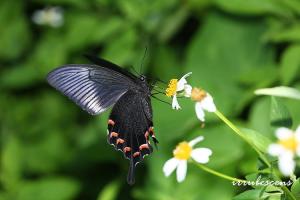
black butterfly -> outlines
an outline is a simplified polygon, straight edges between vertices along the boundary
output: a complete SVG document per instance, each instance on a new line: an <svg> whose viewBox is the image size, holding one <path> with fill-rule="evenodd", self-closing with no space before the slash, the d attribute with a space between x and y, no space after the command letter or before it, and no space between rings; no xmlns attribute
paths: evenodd
<svg viewBox="0 0 300 200"><path fill-rule="evenodd" d="M128 184L134 184L135 166L142 161L145 155L151 154L153 149L149 140L149 135L153 140L154 144L159 143L155 138L153 130L151 99L151 88L145 76L137 76L122 68L112 63L102 59L89 56L87 57L96 65L84 64L75 64L65 65L58 68L49 73L47 77L49 84L67 96L83 109L92 115L96 115L100 114L112 106L113 106L108 122L107 139L110 144L114 145L115 148L123 152L125 157L130 160L130 164L127 179Z"/></svg>

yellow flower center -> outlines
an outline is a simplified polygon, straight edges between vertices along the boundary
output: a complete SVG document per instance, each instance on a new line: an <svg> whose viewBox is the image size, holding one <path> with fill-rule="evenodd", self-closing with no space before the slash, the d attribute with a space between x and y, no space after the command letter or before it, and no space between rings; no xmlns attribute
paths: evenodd
<svg viewBox="0 0 300 200"><path fill-rule="evenodd" d="M193 88L191 94L191 99L194 101L202 101L207 95L207 94L204 90L197 88Z"/></svg>
<svg viewBox="0 0 300 200"><path fill-rule="evenodd" d="M166 96L170 97L174 95L176 93L177 87L178 79L171 79L165 92Z"/></svg>
<svg viewBox="0 0 300 200"><path fill-rule="evenodd" d="M297 147L298 145L298 141L297 141L295 136L291 136L293 137L290 137L286 139L280 140L279 143L281 145L287 149L292 151L295 152L296 152Z"/></svg>
<svg viewBox="0 0 300 200"><path fill-rule="evenodd" d="M173 152L173 154L176 159L183 160L188 160L190 158L192 150L192 147L186 142L182 142L178 144L176 148Z"/></svg>

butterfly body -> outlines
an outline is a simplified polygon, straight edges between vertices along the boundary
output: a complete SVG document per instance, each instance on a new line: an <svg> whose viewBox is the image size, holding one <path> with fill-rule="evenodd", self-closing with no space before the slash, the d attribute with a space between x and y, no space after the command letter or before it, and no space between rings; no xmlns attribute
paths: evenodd
<svg viewBox="0 0 300 200"><path fill-rule="evenodd" d="M156 145L157 142L153 130L151 99L151 90L147 81L146 77L142 75L138 77L116 65L102 59L98 59L92 58L96 65L80 64L65 65L54 70L48 74L47 79L51 85L68 97L83 109L92 115L100 114L112 106L112 110L108 120L107 137L108 143L114 146L118 150L122 151L126 159L130 160L129 170L127 180L129 184L134 184L134 171L137 164L142 161L145 156L151 154L153 149L148 138L151 137Z"/></svg>

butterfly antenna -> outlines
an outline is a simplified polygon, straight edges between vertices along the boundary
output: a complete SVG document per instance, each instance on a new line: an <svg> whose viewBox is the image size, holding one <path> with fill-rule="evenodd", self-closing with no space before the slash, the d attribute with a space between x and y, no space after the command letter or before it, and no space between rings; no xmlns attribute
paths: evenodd
<svg viewBox="0 0 300 200"><path fill-rule="evenodd" d="M160 87L157 85L151 85L155 88L158 88L164 91L165 89L161 87Z"/></svg>
<svg viewBox="0 0 300 200"><path fill-rule="evenodd" d="M153 89L154 91L162 94L164 94L166 93L162 90L158 90L161 89L161 88L156 89L153 85L152 91Z"/></svg>
<svg viewBox="0 0 300 200"><path fill-rule="evenodd" d="M158 78L155 78L157 81L162 83L168 85L168 83Z"/></svg>
<svg viewBox="0 0 300 200"><path fill-rule="evenodd" d="M156 81L166 85L168 85L168 83L160 79L156 78L152 77L154 78L148 78L148 79Z"/></svg>
<svg viewBox="0 0 300 200"><path fill-rule="evenodd" d="M147 50L148 49L146 45L143 57L141 61L140 69L140 73L142 73L143 65L145 58L146 58Z"/></svg>
<svg viewBox="0 0 300 200"><path fill-rule="evenodd" d="M134 162L132 157L130 160L129 170L128 168L128 170L127 181L129 185L133 185L135 182L135 167Z"/></svg>
<svg viewBox="0 0 300 200"><path fill-rule="evenodd" d="M130 69L138 76L140 76L140 74L136 71L134 67L130 66Z"/></svg>

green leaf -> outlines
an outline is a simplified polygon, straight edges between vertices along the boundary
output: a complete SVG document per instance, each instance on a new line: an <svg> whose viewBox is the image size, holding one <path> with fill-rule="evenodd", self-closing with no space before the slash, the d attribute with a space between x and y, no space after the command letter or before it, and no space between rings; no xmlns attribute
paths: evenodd
<svg viewBox="0 0 300 200"><path fill-rule="evenodd" d="M34 50L27 62L27 65L30 66L35 69L40 78L44 79L49 71L58 66L62 65L66 63L67 56L66 45L63 38L56 32L50 32L50 31L43 35L40 39L37 44L37 45Z"/></svg>
<svg viewBox="0 0 300 200"><path fill-rule="evenodd" d="M260 199L262 191L257 189L258 190L248 190L239 194L232 199L234 200L260 200L261 198Z"/></svg>
<svg viewBox="0 0 300 200"><path fill-rule="evenodd" d="M124 30L122 34L117 38L113 41L110 41L110 42L103 51L102 57L112 61L117 64L122 65L131 65L134 63L137 53L136 46L138 42L138 32L133 29L134 28L127 27L127 30Z"/></svg>
<svg viewBox="0 0 300 200"><path fill-rule="evenodd" d="M138 5L138 3L136 0L132 0L124 1L121 0L120 2L119 0L117 5L118 5L120 10L122 11L123 15L131 21L135 21L133 22L139 21L142 17L143 19L146 11L145 7L145 3L144 1L140 1Z"/></svg>
<svg viewBox="0 0 300 200"><path fill-rule="evenodd" d="M74 199L77 193L79 192L80 186L79 182L73 179L64 177L50 177L34 181L25 181L18 191L16 200L30 200L34 199L45 200L69 200Z"/></svg>
<svg viewBox="0 0 300 200"><path fill-rule="evenodd" d="M3 72L0 76L0 86L1 88L10 89L16 89L27 88L30 86L34 85L39 79L39 74L37 71L37 69L31 66L23 65L19 65L21 66L16 66L9 68Z"/></svg>
<svg viewBox="0 0 300 200"><path fill-rule="evenodd" d="M293 193L296 198L296 199L300 199L300 179L298 178L293 184L291 188L291 192Z"/></svg>
<svg viewBox="0 0 300 200"><path fill-rule="evenodd" d="M298 24L287 26L284 24L283 26L280 22L280 27L277 27L273 30L271 30L265 35L266 39L271 41L272 42L281 42L279 43L286 42L299 42L300 40L300 27ZM278 26L278 21L276 21L275 22Z"/></svg>
<svg viewBox="0 0 300 200"><path fill-rule="evenodd" d="M241 128L241 131L246 134L247 138L261 151L264 152L266 152L268 147L271 143L271 140L269 138L262 134L254 130L245 128Z"/></svg>
<svg viewBox="0 0 300 200"><path fill-rule="evenodd" d="M249 114L249 118L248 122L249 124L249 128L256 130L261 133L263 133L265 137L271 138L274 136L272 127L270 125L270 109L271 98L270 100L269 96L264 96L264 97L256 99L256 100L252 106Z"/></svg>
<svg viewBox="0 0 300 200"><path fill-rule="evenodd" d="M26 154L26 162L28 169L26 170L38 173L48 173L53 171L60 167L60 166L67 161L70 156L71 151L69 147L64 139L63 135L53 130L49 132L52 134L47 134L45 138L40 141L34 143L34 145L30 144L25 146L24 151L25 156Z"/></svg>
<svg viewBox="0 0 300 200"><path fill-rule="evenodd" d="M233 200L268 200L266 199L271 200L269 199L275 200L280 199L282 193L278 192L272 193L274 192L270 193L265 192L265 189L256 189L252 190L248 190L244 192L241 193L233 198Z"/></svg>
<svg viewBox="0 0 300 200"><path fill-rule="evenodd" d="M201 87L208 91L213 95L215 102L222 111L226 113L230 111L230 113L234 113L235 109L240 109L245 105L246 101L241 102L236 99L243 99L246 94L245 87L240 87L240 77L244 76L247 72L260 69L268 68L273 65L273 51L260 40L264 32L265 28L261 23L238 20L229 16L218 13L210 13L201 28L194 36L191 42L187 53L186 72L193 72L190 83L194 86ZM265 56L259 56L262 52ZM224 30L222 31L215 31L217 30Z"/></svg>
<svg viewBox="0 0 300 200"><path fill-rule="evenodd" d="M271 13L279 15L289 16L291 15L291 11L286 7L282 5L279 1L273 0L262 0L264 1L258 0L251 0L247 1L241 0L231 0L230 3L228 1L224 0L214 0L217 6L218 6L222 9L231 13L241 14L252 15L259 15Z"/></svg>
<svg viewBox="0 0 300 200"><path fill-rule="evenodd" d="M121 18L116 17L112 17L108 18L105 16L100 16L93 14L79 13L71 12L66 16L68 22L66 25L67 30L64 36L65 40L64 41L68 47L69 51L77 51L87 47L90 45L99 45L100 43L110 39L115 34L119 33L121 28L123 27L123 23Z"/></svg>
<svg viewBox="0 0 300 200"><path fill-rule="evenodd" d="M185 6L183 6L178 9L178 10L174 12L163 21L163 25L160 32L159 31L157 36L159 40L165 42L169 40L176 32L179 27L182 26L186 19L189 15L189 9Z"/></svg>
<svg viewBox="0 0 300 200"><path fill-rule="evenodd" d="M273 97L271 99L271 110L270 117L271 125L277 127L291 127L292 125L292 119L290 113L287 108L280 99Z"/></svg>
<svg viewBox="0 0 300 200"><path fill-rule="evenodd" d="M296 78L298 77L299 73L298 74L300 67L300 45L298 44L294 44L296 45L292 45L286 49L281 60L280 67L281 67L280 72L281 70L281 79L283 83L284 84L288 84Z"/></svg>
<svg viewBox="0 0 300 200"><path fill-rule="evenodd" d="M112 200L116 199L116 198L118 194L118 192L120 188L120 182L116 181L112 181L112 182L106 185L102 190L97 199L98 200Z"/></svg>
<svg viewBox="0 0 300 200"><path fill-rule="evenodd" d="M227 126L222 124L223 125L214 125L210 127L206 127L202 130L200 127L193 132L189 134L188 141L196 137L200 134L204 136L205 140L198 144L202 147L207 147L213 150L213 154L209 163L210 166L215 169L216 168L222 170L223 167L230 165L233 163L237 162L242 159L245 154L243 147L244 147L243 142L240 138L233 134Z"/></svg>
<svg viewBox="0 0 300 200"><path fill-rule="evenodd" d="M300 2L297 0L285 0L281 2L283 3L282 4L286 5L288 7L299 15L300 13Z"/></svg>
<svg viewBox="0 0 300 200"><path fill-rule="evenodd" d="M294 88L283 86L277 86L279 87L268 88L264 88L255 90L254 93L257 95L264 95L275 96L288 98L300 100L300 91Z"/></svg>
<svg viewBox="0 0 300 200"><path fill-rule="evenodd" d="M22 170L23 166L22 159L23 157L21 144L19 140L15 137L11 136L13 137L6 137L5 144L3 147L2 151L1 162L1 180L2 184L6 190L13 192L16 188L21 180Z"/></svg>
<svg viewBox="0 0 300 200"><path fill-rule="evenodd" d="M0 38L0 42L2 50L0 52L0 59L9 60L16 59L22 55L25 51L29 44L31 39L29 27L26 18L28 17L23 14L23 1L1 1L0 6L0 27L1 25L0 33L1 37Z"/></svg>
<svg viewBox="0 0 300 200"><path fill-rule="evenodd" d="M33 1L38 3L41 4L43 3L45 5L65 5L63 6L67 5L76 6L76 7L85 8L89 6L89 4L91 1L72 0L33 0Z"/></svg>

